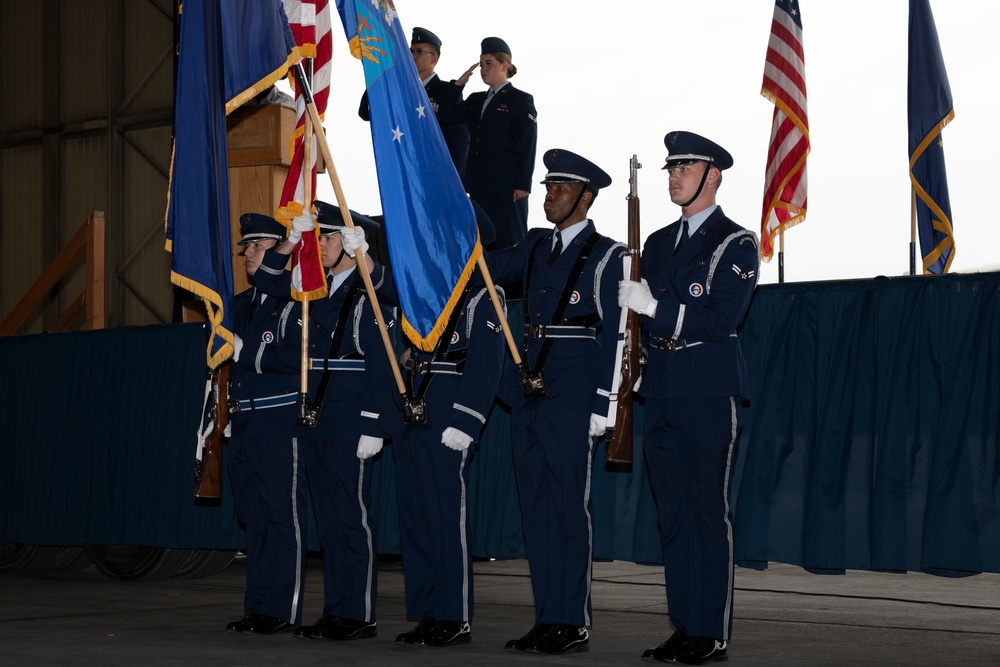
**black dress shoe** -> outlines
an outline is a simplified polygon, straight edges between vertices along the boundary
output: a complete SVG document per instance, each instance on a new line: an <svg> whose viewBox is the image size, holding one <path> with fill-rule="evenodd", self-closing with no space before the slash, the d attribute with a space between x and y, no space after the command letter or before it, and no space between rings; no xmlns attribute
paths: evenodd
<svg viewBox="0 0 1000 667"><path fill-rule="evenodd" d="M274 634L291 630L293 625L279 618L260 614L250 614L237 621L228 624L226 630L232 632L238 633L259 634Z"/></svg>
<svg viewBox="0 0 1000 667"><path fill-rule="evenodd" d="M374 637L377 635L376 623L343 618L337 617L335 623L329 624L324 627L320 630L319 636L326 639L345 641Z"/></svg>
<svg viewBox="0 0 1000 667"><path fill-rule="evenodd" d="M430 630L423 639L423 645L443 647L459 644L465 644L471 642L471 628L469 623L462 621L438 621Z"/></svg>
<svg viewBox="0 0 1000 667"><path fill-rule="evenodd" d="M306 638L317 639L321 638L324 629L337 623L338 617L325 614L311 626L299 626L292 631L292 636L298 638Z"/></svg>
<svg viewBox="0 0 1000 667"><path fill-rule="evenodd" d="M674 661L682 664L699 665L727 659L727 642L708 637L692 636L677 648Z"/></svg>
<svg viewBox="0 0 1000 667"><path fill-rule="evenodd" d="M676 655L677 649L689 639L687 634L678 630L673 633L670 637L655 648L648 649L642 653L641 660L646 661L672 662Z"/></svg>
<svg viewBox="0 0 1000 667"><path fill-rule="evenodd" d="M586 628L565 624L558 624L543 637L536 642L536 651L545 653L558 654L589 650L589 634Z"/></svg>
<svg viewBox="0 0 1000 667"><path fill-rule="evenodd" d="M520 638L511 640L506 643L504 649L511 651L533 651L536 647L537 641L543 637L556 626L552 624L538 622L529 631Z"/></svg>
<svg viewBox="0 0 1000 667"><path fill-rule="evenodd" d="M426 636L429 632L436 624L436 620L432 617L424 617L413 629L408 632L400 634L396 637L395 641L410 644L417 645L422 644Z"/></svg>

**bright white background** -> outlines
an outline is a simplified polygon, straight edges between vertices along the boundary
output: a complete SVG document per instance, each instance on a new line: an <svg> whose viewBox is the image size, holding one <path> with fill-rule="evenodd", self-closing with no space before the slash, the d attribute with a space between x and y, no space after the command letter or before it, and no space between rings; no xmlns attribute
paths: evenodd
<svg viewBox="0 0 1000 667"><path fill-rule="evenodd" d="M540 158L547 148L566 148L594 161L611 174L615 182L600 195L590 213L603 234L625 240L629 158L636 153L643 167L639 175L643 238L680 215L666 195L663 136L672 129L690 130L710 137L732 152L736 165L726 172L718 200L730 218L759 233L765 163L773 106L759 94L773 6L772 0L721 0L713 2L680 2L673 0L592 1L510 0L500 3L477 3L454 0L395 0L405 34L417 25L434 31L444 42L437 72L444 79L456 78L479 57L481 38L495 35L507 40L519 71L511 83L535 96L539 131L536 182L545 174ZM808 162L809 204L807 220L785 234L785 280L790 282L905 275L909 266L910 216L906 107L908 1L853 3L801 0L812 149ZM1000 234L994 199L1000 158L1000 93L995 83L998 61L996 24L967 3L937 1L932 4L957 116L943 133L957 249L952 272L1000 270ZM324 120L336 167L350 207L368 215L381 212L369 125L356 116L364 84L361 64L350 56L339 21L334 28L334 65L331 100ZM529 226L548 226L541 207L544 188L536 184L529 200ZM777 256L762 267L761 282L777 282ZM335 202L328 176L320 175L318 197ZM464 93L485 89L477 70Z"/></svg>

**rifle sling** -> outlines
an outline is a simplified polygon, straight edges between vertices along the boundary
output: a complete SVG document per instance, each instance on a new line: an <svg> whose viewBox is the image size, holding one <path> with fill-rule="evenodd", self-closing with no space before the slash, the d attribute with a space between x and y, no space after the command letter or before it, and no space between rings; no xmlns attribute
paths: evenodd
<svg viewBox="0 0 1000 667"><path fill-rule="evenodd" d="M330 349L325 361L325 368L317 389L315 402L317 413L321 413L322 405L333 370L328 364L328 359L339 358L340 349L346 333L350 310L353 306L359 288L357 284L353 284L341 308L333 336Z"/></svg>
<svg viewBox="0 0 1000 667"><path fill-rule="evenodd" d="M434 357L434 362L442 362L447 360L449 347L460 318L461 314L465 307L469 289L468 285L454 308L446 328L441 335ZM425 372L418 389L413 389L413 371L408 369L409 390L411 398L419 399L424 397L431 381L434 376L433 372Z"/></svg>
<svg viewBox="0 0 1000 667"><path fill-rule="evenodd" d="M551 319L550 325L556 325L560 324L576 283L580 277L591 252L602 236L595 231L586 240L568 275L567 279ZM555 339L551 338L546 338L536 360L536 370L541 370ZM525 312L526 326L530 324L530 305L526 304ZM526 285L530 285L531 274L534 262L529 262L529 270ZM533 259L536 250L544 238L537 242L530 255ZM525 364L530 368L526 353ZM530 299L530 292L526 294L526 299Z"/></svg>

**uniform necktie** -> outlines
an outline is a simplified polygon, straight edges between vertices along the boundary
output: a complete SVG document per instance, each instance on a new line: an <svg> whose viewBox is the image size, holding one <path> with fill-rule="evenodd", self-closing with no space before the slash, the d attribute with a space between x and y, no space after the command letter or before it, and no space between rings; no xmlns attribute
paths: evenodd
<svg viewBox="0 0 1000 667"><path fill-rule="evenodd" d="M250 305L250 319L253 319L258 309L261 304L262 294L260 291L255 290L255 293Z"/></svg>
<svg viewBox="0 0 1000 667"><path fill-rule="evenodd" d="M682 220L682 231L678 242L675 248L675 255L679 254L682 247L689 238L688 225L688 221L686 218Z"/></svg>
<svg viewBox="0 0 1000 667"><path fill-rule="evenodd" d="M489 105L495 93L491 88L487 94L481 110L481 119L486 109Z"/></svg>
<svg viewBox="0 0 1000 667"><path fill-rule="evenodd" d="M552 266L552 265L560 255L563 249L561 237L561 232L557 231L555 234L555 243L547 260L548 266Z"/></svg>

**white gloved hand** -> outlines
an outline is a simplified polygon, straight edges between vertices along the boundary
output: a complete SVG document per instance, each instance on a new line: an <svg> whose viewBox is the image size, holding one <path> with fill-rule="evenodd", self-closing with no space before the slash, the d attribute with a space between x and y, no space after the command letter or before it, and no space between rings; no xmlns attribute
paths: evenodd
<svg viewBox="0 0 1000 667"><path fill-rule="evenodd" d="M602 436L606 433L608 419L606 415L600 415L593 412L590 417L589 435L592 437L597 437Z"/></svg>
<svg viewBox="0 0 1000 667"><path fill-rule="evenodd" d="M303 234L308 232L312 232L316 225L315 221L317 216L308 212L306 212L301 215L293 218L291 228L288 235L288 240L294 244L298 244L301 239Z"/></svg>
<svg viewBox="0 0 1000 667"><path fill-rule="evenodd" d="M242 338L238 335L234 335L234 347L233 362L238 362L243 345Z"/></svg>
<svg viewBox="0 0 1000 667"><path fill-rule="evenodd" d="M647 282L644 278L641 283L629 280L623 280L619 283L618 296L618 307L626 307L642 315L654 317L658 301L653 298Z"/></svg>
<svg viewBox="0 0 1000 667"><path fill-rule="evenodd" d="M362 460L370 458L379 452L383 447L383 438L361 435L358 443L357 452L357 457Z"/></svg>
<svg viewBox="0 0 1000 667"><path fill-rule="evenodd" d="M441 442L446 446L456 451L465 451L474 439L461 431L452 427L448 427L443 432Z"/></svg>
<svg viewBox="0 0 1000 667"><path fill-rule="evenodd" d="M342 247L350 256L354 257L356 249L360 248L363 254L368 251L369 246L365 239L365 233L363 228L356 226L352 228L346 227L341 229L342 243Z"/></svg>

